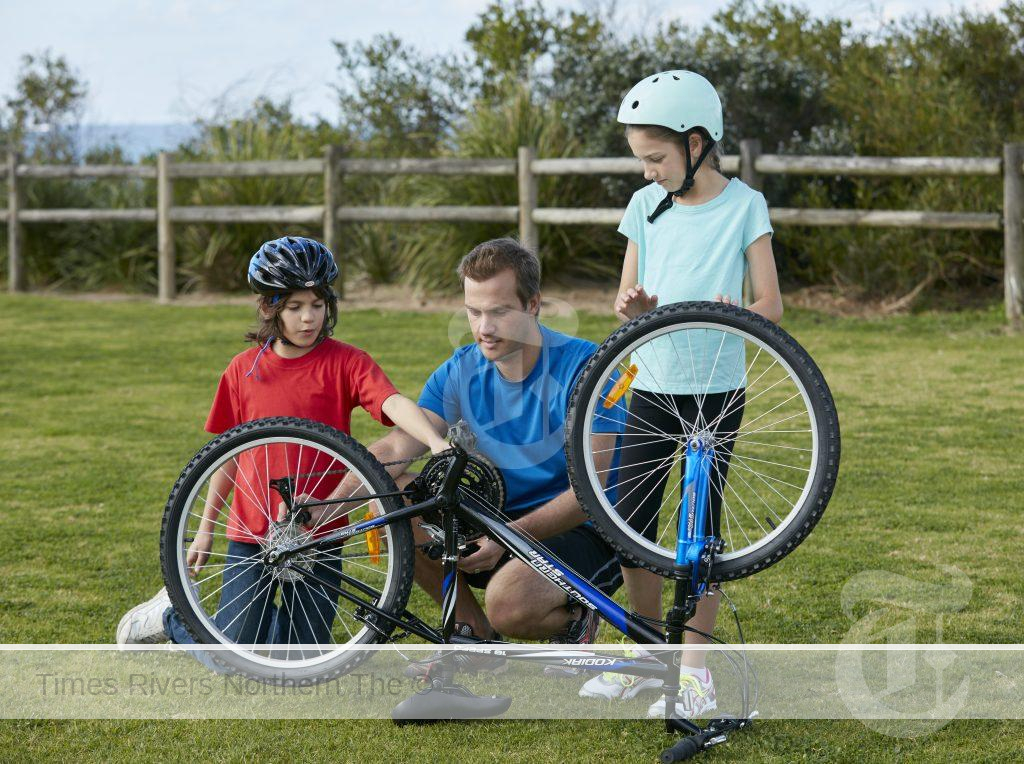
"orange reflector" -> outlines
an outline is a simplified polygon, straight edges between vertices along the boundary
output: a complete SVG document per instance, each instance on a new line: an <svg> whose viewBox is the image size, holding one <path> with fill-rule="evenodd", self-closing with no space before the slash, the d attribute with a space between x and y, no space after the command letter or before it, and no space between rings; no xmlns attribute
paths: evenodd
<svg viewBox="0 0 1024 764"><path fill-rule="evenodd" d="M379 530L375 528L370 530L366 534L368 548L371 564L379 564L380 558L381 541ZM365 521L373 520L376 516L372 511L368 511L363 519Z"/></svg>
<svg viewBox="0 0 1024 764"><path fill-rule="evenodd" d="M627 371L622 374L613 387L603 402L603 408L608 409L612 408L626 393L635 377L638 371L638 367L633 363Z"/></svg>

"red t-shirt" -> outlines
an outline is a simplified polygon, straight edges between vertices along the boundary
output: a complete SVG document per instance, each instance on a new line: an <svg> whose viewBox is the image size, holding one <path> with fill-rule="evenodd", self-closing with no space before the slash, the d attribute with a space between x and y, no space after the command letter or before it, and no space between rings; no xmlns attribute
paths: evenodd
<svg viewBox="0 0 1024 764"><path fill-rule="evenodd" d="M303 357L291 359L280 357L269 348L260 356L254 372L248 376L261 349L253 347L234 357L222 375L205 427L208 432L218 434L247 421L266 417L285 416L315 420L350 434L351 410L360 405L379 422L390 427L393 423L382 411L383 402L398 392L380 367L366 352L328 337ZM344 476L344 467L321 451L295 445L278 445L267 448L246 448L238 460L226 535L232 540L255 543L266 534L270 514L276 520L281 499L267 483L273 478L298 475L295 492L326 499ZM324 527L324 531L346 524L343 520Z"/></svg>

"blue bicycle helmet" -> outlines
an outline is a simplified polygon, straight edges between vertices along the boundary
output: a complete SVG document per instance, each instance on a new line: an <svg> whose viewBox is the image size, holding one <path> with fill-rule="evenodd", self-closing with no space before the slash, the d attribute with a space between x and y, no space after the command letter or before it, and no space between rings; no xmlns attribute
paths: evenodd
<svg viewBox="0 0 1024 764"><path fill-rule="evenodd" d="M337 296L331 285L339 271L333 255L327 247L318 241L304 237L282 237L265 243L251 258L247 273L250 287L270 305L276 305L287 293L311 289L326 301L326 314L318 342L330 336L336 324L338 315ZM271 323L247 335L245 339L263 344L246 377L252 376L256 371L260 358L277 337L285 344L291 344L284 336L279 317L275 313Z"/></svg>
<svg viewBox="0 0 1024 764"><path fill-rule="evenodd" d="M248 269L248 280L251 288L261 294L270 295L318 287L332 292L331 285L338 275L338 268L333 255L327 247L318 241L304 237L286 237L265 242L252 257Z"/></svg>

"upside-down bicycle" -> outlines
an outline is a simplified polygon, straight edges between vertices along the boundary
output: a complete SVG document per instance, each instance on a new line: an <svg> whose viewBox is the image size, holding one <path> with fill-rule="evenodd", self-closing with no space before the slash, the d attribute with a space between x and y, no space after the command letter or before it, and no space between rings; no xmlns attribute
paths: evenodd
<svg viewBox="0 0 1024 764"><path fill-rule="evenodd" d="M229 645L214 655L229 670L269 681L318 682L348 673L367 658L367 645L410 637L501 652L501 644L453 635L458 555L481 534L489 537L635 643L679 646L698 601L711 585L752 575L779 561L805 539L824 512L836 481L840 452L839 422L830 390L814 361L785 330L746 310L720 303L695 302L666 305L623 325L601 344L576 382L566 420L565 451L572 487L597 530L625 559L674 581L674 599L663 622L628 612L531 538L506 525L502 473L455 441L450 451L430 458L412 484L401 491L378 460L355 440L322 424L285 417L248 422L213 439L186 466L170 494L161 530L161 560L170 600L199 643ZM663 754L663 762L686 759L749 723L748 707L737 717L712 720L705 728L676 715L680 654L627 657L539 647L531 652L507 652L507 658L592 672L618 672L663 679L666 729L688 734ZM405 609L413 581L415 545L410 520L421 517L434 532L421 551L443 562L442 623L434 628ZM479 698L453 682L454 669L443 661L431 689L444 695L450 717L493 716L508 709L508 698ZM200 574L190 571L188 550L212 504L229 511L212 522L210 554ZM233 497L243 496L263 512L266 532L254 533L229 512ZM227 572L245 570L249 585L224 602ZM657 511L642 523L624 511L653 497ZM243 556L227 551L240 538L254 543L257 553ZM609 445L602 422L626 419ZM247 620L258 627L243 643L238 625ZM616 469L628 460L633 477L616 481ZM269 632L275 621L309 626ZM405 708L405 716L430 715L414 704ZM630 458L630 449L641 449L650 460ZM316 508L327 508L319 522L309 521Z"/></svg>

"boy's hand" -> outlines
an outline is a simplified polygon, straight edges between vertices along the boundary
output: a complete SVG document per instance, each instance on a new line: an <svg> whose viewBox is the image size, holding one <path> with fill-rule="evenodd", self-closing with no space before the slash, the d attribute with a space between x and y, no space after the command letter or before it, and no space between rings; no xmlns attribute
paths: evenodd
<svg viewBox="0 0 1024 764"><path fill-rule="evenodd" d="M310 518L304 523L304 527L312 529L318 525L324 520L327 515L329 520L340 514L339 505L318 505L304 510ZM307 501L316 500L315 497L308 494L299 494L294 497L292 507L298 506ZM277 517L279 522L284 517L287 512L287 507L284 502L280 502L278 506Z"/></svg>
<svg viewBox="0 0 1024 764"><path fill-rule="evenodd" d="M437 455L451 449L451 446L446 439L439 437L431 440L430 448L433 455Z"/></svg>
<svg viewBox="0 0 1024 764"><path fill-rule="evenodd" d="M344 516L360 506L360 502L344 502L336 504L311 506L305 510L309 517L308 521L304 524L306 528L313 529L319 525L329 523ZM332 494L324 499L351 498L360 492L367 493L360 479L350 472L342 481ZM307 494L296 495L293 501L293 507L308 501L319 501L314 496ZM282 501L278 509L278 518L282 517L287 509Z"/></svg>
<svg viewBox="0 0 1024 764"><path fill-rule="evenodd" d="M638 284L620 293L617 297L614 308L615 314L623 321L627 321L654 309L658 303L658 297L654 295L648 295L642 286Z"/></svg>
<svg viewBox="0 0 1024 764"><path fill-rule="evenodd" d="M187 566L191 577L196 577L202 568L207 562L212 544L212 532L201 530L196 533L195 537L189 547L187 555Z"/></svg>

